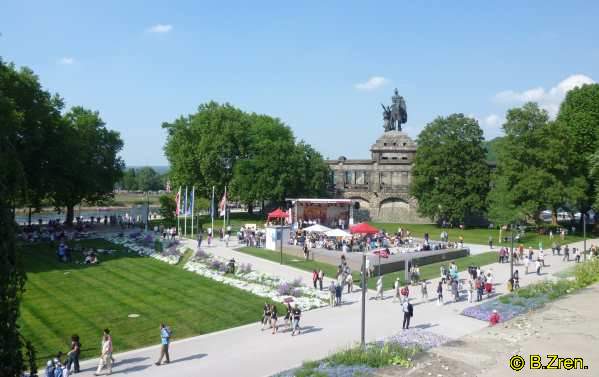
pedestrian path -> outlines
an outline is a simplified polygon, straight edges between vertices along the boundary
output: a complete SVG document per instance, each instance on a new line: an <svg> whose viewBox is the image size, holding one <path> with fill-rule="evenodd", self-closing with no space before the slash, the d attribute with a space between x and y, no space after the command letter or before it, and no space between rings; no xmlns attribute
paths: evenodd
<svg viewBox="0 0 599 377"><path fill-rule="evenodd" d="M303 334L293 337L284 330L274 336L268 331L260 332L260 325L256 323L219 332L176 341L171 346L171 365L156 366L152 363L158 358L160 349L158 345L115 355L117 362L113 369L113 374L154 377L211 375L226 376L266 376L298 366L305 360L313 360L325 357L330 353L358 342L360 337L361 307L359 294L344 295L345 304L335 308L323 308L304 313L301 322ZM456 303L445 303L442 307L436 304L434 289L429 289L430 300L414 299L414 316L411 326L420 328L455 339L486 327L488 323L458 314L466 307L472 305L464 300ZM368 300L366 310L366 341L383 339L401 331L402 314L400 304L392 301L390 292L386 292L385 300ZM274 271L279 277L290 278L298 277L311 278L308 273L236 252L217 244L210 252L225 257L233 256L241 262L253 264L257 271ZM555 273L570 267L575 262L563 262L561 256L546 255L546 267L540 277L533 273L525 275L522 267L517 267L520 271L520 282L522 286L550 277ZM508 263L487 265L493 272L496 292L502 294L507 292L506 282L510 273ZM90 360L82 363L83 376L91 376L98 360ZM582 247L582 243L575 243L574 247ZM459 274L465 278L467 273L463 271ZM431 286L435 286L437 280L433 280ZM160 337L156 334L157 344Z"/></svg>

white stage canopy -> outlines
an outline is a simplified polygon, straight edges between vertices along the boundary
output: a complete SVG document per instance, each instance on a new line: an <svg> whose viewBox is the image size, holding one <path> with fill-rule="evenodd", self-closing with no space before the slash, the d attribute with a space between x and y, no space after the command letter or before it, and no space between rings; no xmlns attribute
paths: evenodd
<svg viewBox="0 0 599 377"><path fill-rule="evenodd" d="M326 236L331 237L351 237L351 234L348 233L343 230L339 229L333 229L326 232L325 233Z"/></svg>
<svg viewBox="0 0 599 377"><path fill-rule="evenodd" d="M307 232L324 233L331 230L331 229L325 226L318 224L314 224L316 225L313 225L303 229L303 230Z"/></svg>

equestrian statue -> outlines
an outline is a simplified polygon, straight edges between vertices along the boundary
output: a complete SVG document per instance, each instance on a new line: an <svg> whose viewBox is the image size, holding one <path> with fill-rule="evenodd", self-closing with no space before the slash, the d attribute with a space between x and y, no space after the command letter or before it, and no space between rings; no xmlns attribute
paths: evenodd
<svg viewBox="0 0 599 377"><path fill-rule="evenodd" d="M392 98L392 103L389 107L382 104L381 105L383 109L384 129L386 132L395 130L400 131L403 129L401 125L407 122L407 114L406 105L403 97L398 94L397 87L394 92L394 96Z"/></svg>

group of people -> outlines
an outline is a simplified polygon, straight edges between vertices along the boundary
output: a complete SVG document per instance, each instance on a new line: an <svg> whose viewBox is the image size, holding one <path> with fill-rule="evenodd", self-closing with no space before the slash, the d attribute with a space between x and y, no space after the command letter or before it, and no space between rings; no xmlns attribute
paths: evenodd
<svg viewBox="0 0 599 377"><path fill-rule="evenodd" d="M291 330L291 335L294 336L301 333L300 322L302 312L297 303L287 302L286 307L286 313L284 319L284 325ZM265 303L263 307L263 313L261 322L262 326L261 331L264 331L266 326L270 326L273 335L277 333L279 327L277 322L278 320L278 310L276 305L274 304Z"/></svg>
<svg viewBox="0 0 599 377"><path fill-rule="evenodd" d="M45 372L45 377L67 377L72 373L79 373L80 371L79 358L81 350L81 345L78 335L72 335L71 340L70 349L66 356L65 362L61 362L62 352L59 352L55 358L47 361Z"/></svg>

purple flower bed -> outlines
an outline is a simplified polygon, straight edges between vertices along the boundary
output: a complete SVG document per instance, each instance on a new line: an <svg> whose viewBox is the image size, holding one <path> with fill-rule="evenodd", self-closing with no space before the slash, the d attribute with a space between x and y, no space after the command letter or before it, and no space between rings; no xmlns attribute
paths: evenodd
<svg viewBox="0 0 599 377"><path fill-rule="evenodd" d="M540 297L528 298L519 298L507 303L503 303L498 300L487 301L487 302L464 309L461 314L467 316L484 321L489 321L490 316L494 310L497 310L500 316L501 321L507 321L517 316L542 306L547 302L547 296L538 296Z"/></svg>
<svg viewBox="0 0 599 377"><path fill-rule="evenodd" d="M416 346L423 350L428 350L432 348L437 347L449 341L450 339L444 336L418 328L411 328L388 338L383 341L376 342L381 346L385 343L397 343L404 347Z"/></svg>
<svg viewBox="0 0 599 377"><path fill-rule="evenodd" d="M224 263L220 262L221 261L214 259L216 260L212 260L210 267L213 269L218 270L220 270L222 265L224 265Z"/></svg>
<svg viewBox="0 0 599 377"><path fill-rule="evenodd" d="M289 284L293 287L298 287L302 286L302 280L301 278L297 278L295 279Z"/></svg>
<svg viewBox="0 0 599 377"><path fill-rule="evenodd" d="M277 291L279 295L290 295L292 292L292 288L287 282L283 282L277 287Z"/></svg>

